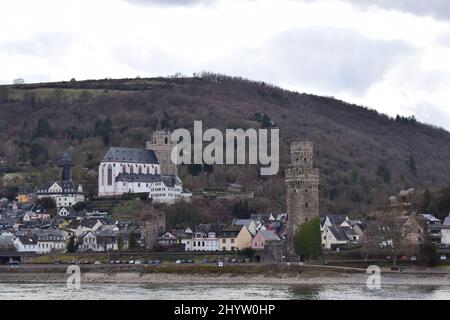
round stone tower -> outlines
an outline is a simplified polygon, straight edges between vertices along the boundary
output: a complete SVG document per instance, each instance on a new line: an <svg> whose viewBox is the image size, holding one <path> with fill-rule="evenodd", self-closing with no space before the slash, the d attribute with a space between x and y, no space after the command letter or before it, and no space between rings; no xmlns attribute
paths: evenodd
<svg viewBox="0 0 450 320"><path fill-rule="evenodd" d="M313 142L292 142L290 148L290 157L291 163L289 167L286 171L286 187L287 209L288 216L287 227L288 234L287 238L288 250L288 256L295 256L295 251L293 241L298 228L301 224L319 216L319 170L313 167Z"/></svg>

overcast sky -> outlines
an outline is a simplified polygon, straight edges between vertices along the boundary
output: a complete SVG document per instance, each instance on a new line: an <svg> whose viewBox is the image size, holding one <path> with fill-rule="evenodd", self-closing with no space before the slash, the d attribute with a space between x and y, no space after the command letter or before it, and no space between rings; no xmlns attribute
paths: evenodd
<svg viewBox="0 0 450 320"><path fill-rule="evenodd" d="M273 83L292 90L336 97L373 108L390 115L416 115L418 119L450 130L450 1L446 0L230 0L63 0L11 0L0 2L0 84L9 84L16 78L24 78L26 82L55 81L77 79L166 76L179 72L188 75L204 70L224 73Z"/></svg>

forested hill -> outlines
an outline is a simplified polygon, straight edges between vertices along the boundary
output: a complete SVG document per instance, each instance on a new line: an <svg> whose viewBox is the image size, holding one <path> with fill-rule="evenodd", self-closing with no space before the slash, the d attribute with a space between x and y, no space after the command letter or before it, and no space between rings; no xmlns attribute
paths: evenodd
<svg viewBox="0 0 450 320"><path fill-rule="evenodd" d="M314 142L316 163L321 172L321 213L360 212L365 208L378 206L385 203L389 195L405 188L439 187L450 183L450 135L447 131L419 123L413 118L390 118L375 111L329 98L291 92L262 83L209 74L194 78L169 78L78 81L0 87L0 158L3 162L3 172L27 172L26 181L44 180L57 172L52 164L66 148L71 149L75 165L75 176L87 184L92 193L95 188L95 173L98 163L109 145L143 147L155 128L193 128L193 120L203 120L204 127L231 128L268 127L272 124L280 128L282 166L288 165L288 143L293 140L310 140ZM259 178L259 168L254 166L240 167L215 166L211 174L190 168L182 168L181 173L187 187L197 191L206 185L212 188L228 183L236 182L253 189L275 208L284 209L284 193L283 170L274 178Z"/></svg>

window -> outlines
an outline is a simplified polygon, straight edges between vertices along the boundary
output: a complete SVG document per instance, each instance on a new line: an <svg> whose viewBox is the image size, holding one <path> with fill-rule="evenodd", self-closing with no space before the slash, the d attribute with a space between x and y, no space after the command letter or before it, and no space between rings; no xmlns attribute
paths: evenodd
<svg viewBox="0 0 450 320"><path fill-rule="evenodd" d="M108 166L107 179L107 183L110 187L112 184L112 166L110 165Z"/></svg>
<svg viewBox="0 0 450 320"><path fill-rule="evenodd" d="M231 243L234 243L235 241L235 239L233 237L231 240Z"/></svg>
<svg viewBox="0 0 450 320"><path fill-rule="evenodd" d="M224 243L226 243L226 239L222 239L222 243L226 244Z"/></svg>

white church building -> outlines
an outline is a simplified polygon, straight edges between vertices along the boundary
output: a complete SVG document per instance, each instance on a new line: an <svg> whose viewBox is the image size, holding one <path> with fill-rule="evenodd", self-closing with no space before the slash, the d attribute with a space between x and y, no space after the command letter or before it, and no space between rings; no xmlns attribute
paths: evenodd
<svg viewBox="0 0 450 320"><path fill-rule="evenodd" d="M111 147L107 152L99 165L98 188L99 197L118 196L129 193L148 193L150 198L157 203L173 203L179 200L189 200L192 195L189 191L183 189L183 185L178 176L173 175L161 174L161 167L154 151L150 149Z"/></svg>

